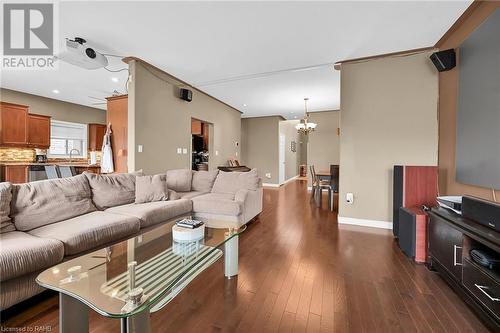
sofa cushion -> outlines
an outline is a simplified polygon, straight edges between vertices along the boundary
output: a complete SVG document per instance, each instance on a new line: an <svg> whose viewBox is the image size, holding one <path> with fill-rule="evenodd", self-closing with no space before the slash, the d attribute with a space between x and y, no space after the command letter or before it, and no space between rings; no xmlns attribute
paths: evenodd
<svg viewBox="0 0 500 333"><path fill-rule="evenodd" d="M12 184L9 182L2 182L0 185L0 234L3 233L13 231L15 230L15 227L11 220L9 216L10 212L10 205L12 197Z"/></svg>
<svg viewBox="0 0 500 333"><path fill-rule="evenodd" d="M192 171L188 169L177 169L173 170L166 171L167 179L167 184L168 188L178 192L186 192L191 191L192 177Z"/></svg>
<svg viewBox="0 0 500 333"><path fill-rule="evenodd" d="M216 178L220 170L215 170L211 171L193 171L191 191L203 192L207 193L211 191Z"/></svg>
<svg viewBox="0 0 500 333"><path fill-rule="evenodd" d="M47 268L61 262L64 256L64 246L59 240L36 237L24 232L16 231L0 234L0 277L1 281L5 281L9 279L21 276L25 274Z"/></svg>
<svg viewBox="0 0 500 333"><path fill-rule="evenodd" d="M241 203L234 200L234 195L230 194L218 193L209 193L194 198L192 199L193 205L193 212L198 213L207 213L223 215L229 215L236 216L241 214L242 210Z"/></svg>
<svg viewBox="0 0 500 333"><path fill-rule="evenodd" d="M72 255L101 246L107 243L113 242L134 234L140 230L140 223L138 219L133 217L120 215L99 211L93 212L60 222L44 226L30 231L29 233L34 236L57 239L64 244L65 255Z"/></svg>
<svg viewBox="0 0 500 333"><path fill-rule="evenodd" d="M91 191L87 178L83 175L78 175L73 177L47 180L33 182L22 184L14 184L12 190L11 217L15 225L17 230L26 231L88 213L96 210L91 198Z"/></svg>
<svg viewBox="0 0 500 333"><path fill-rule="evenodd" d="M259 180L256 168L252 170L248 172L226 172L220 171L216 179L211 192L214 193L222 193L235 194L239 189L256 190L259 188Z"/></svg>
<svg viewBox="0 0 500 333"><path fill-rule="evenodd" d="M88 179L92 192L92 199L98 209L103 210L110 207L122 205L134 202L135 200L135 190L136 176L142 175L142 172L107 174L100 174L102 175L84 172L85 175Z"/></svg>
<svg viewBox="0 0 500 333"><path fill-rule="evenodd" d="M136 181L135 204L159 201L163 201L168 200L168 191L165 174L160 174L162 175L137 176Z"/></svg>
<svg viewBox="0 0 500 333"><path fill-rule="evenodd" d="M208 193L210 192L191 191L187 192L176 192L178 198L187 199L191 199L198 196Z"/></svg>
<svg viewBox="0 0 500 333"><path fill-rule="evenodd" d="M113 207L106 210L106 212L116 214L135 217L139 219L141 228L149 227L149 226L166 221L177 216L190 213L192 209L192 204L190 200L182 199L170 201L161 201L138 204L132 204Z"/></svg>

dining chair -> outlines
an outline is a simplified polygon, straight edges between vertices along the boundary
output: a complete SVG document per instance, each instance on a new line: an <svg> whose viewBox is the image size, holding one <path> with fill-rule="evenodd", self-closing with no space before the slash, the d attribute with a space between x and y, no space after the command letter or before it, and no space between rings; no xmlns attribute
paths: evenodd
<svg viewBox="0 0 500 333"><path fill-rule="evenodd" d="M76 174L75 168L72 166L58 166L61 178L66 178L75 176Z"/></svg>
<svg viewBox="0 0 500 333"><path fill-rule="evenodd" d="M55 179L60 178L58 173L57 166L55 165L45 165L44 168L48 179Z"/></svg>
<svg viewBox="0 0 500 333"><path fill-rule="evenodd" d="M331 194L329 197L329 207L332 212L334 209L334 193L338 193L339 187L339 165L330 165L330 182Z"/></svg>
<svg viewBox="0 0 500 333"><path fill-rule="evenodd" d="M316 173L314 165L311 165L310 168L313 181L312 184L312 198L314 198L317 206L321 207L322 205L322 193L324 189L328 190L329 203L331 201L330 196L331 198L331 194L330 181L325 180L321 180L317 174Z"/></svg>
<svg viewBox="0 0 500 333"><path fill-rule="evenodd" d="M315 170L313 165L310 165L311 183L311 196L310 200L315 199L315 194L317 185L316 180Z"/></svg>

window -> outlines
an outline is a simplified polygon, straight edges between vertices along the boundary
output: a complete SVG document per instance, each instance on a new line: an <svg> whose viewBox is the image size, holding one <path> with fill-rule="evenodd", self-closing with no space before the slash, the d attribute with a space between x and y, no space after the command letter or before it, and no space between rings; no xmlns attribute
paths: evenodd
<svg viewBox="0 0 500 333"><path fill-rule="evenodd" d="M51 132L50 145L48 153L49 156L59 158L69 157L71 151L73 157L87 158L87 124L75 123L53 120L51 122Z"/></svg>

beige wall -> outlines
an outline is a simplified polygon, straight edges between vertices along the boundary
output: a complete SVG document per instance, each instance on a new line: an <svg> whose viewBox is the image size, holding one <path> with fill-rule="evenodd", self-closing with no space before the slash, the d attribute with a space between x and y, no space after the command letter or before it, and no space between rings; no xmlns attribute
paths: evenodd
<svg viewBox="0 0 500 333"><path fill-rule="evenodd" d="M310 121L317 124L316 130L308 135L307 154L307 164L315 166L316 171L329 170L331 164L339 164L340 152L340 141L337 132L337 128L339 128L340 118L340 111L326 111L324 112L316 112L310 113ZM310 187L311 180L308 169L308 182Z"/></svg>
<svg viewBox="0 0 500 333"><path fill-rule="evenodd" d="M129 64L132 78L129 88L129 125L128 160L129 170L143 169L147 173L157 173L176 168L190 168L191 155L191 118L199 119L213 124L213 130L212 145L210 153L210 168L214 169L222 165L226 165L229 158L240 159L240 152L241 112L195 89L189 87L193 92L193 102L186 102L178 98L178 86L183 86L176 79L138 60L131 60ZM188 149L188 154L177 154L177 148L184 148ZM143 152L139 153L137 149L137 145L143 145Z"/></svg>
<svg viewBox="0 0 500 333"><path fill-rule="evenodd" d="M299 122L298 120L288 120L284 121L279 121L279 129L280 135L285 135L285 181L290 179L298 175L299 171L300 158L301 154L300 149L299 136L295 127ZM292 141L295 141L296 145L296 151L292 153L291 146ZM279 157L277 162L279 163Z"/></svg>
<svg viewBox="0 0 500 333"><path fill-rule="evenodd" d="M279 122L284 119L276 115L267 117L245 118L241 119L242 135L242 163L249 167L257 169L264 183L278 184L279 180L278 155L279 153ZM267 178L265 173L270 173L271 177Z"/></svg>
<svg viewBox="0 0 500 333"><path fill-rule="evenodd" d="M341 64L341 99L340 182L339 217L385 221L392 221L392 170L394 164L419 165L437 165L438 130L437 115L438 91L438 75L429 58L430 52L412 55L382 58L363 62ZM348 205L345 201L346 192L354 192L354 204Z"/></svg>
<svg viewBox="0 0 500 333"><path fill-rule="evenodd" d="M453 70L439 73L439 186L440 194L447 195L463 195L467 194L491 200L493 199L493 190L486 188L458 183L456 180L455 169L456 127L457 100L458 96L459 66L457 65ZM441 49L457 48L469 35L473 31L483 22L496 10L500 10L500 2L485 1L483 2L477 2L467 18L462 23L437 45ZM496 191L497 193L496 198L500 197L500 191Z"/></svg>
<svg viewBox="0 0 500 333"><path fill-rule="evenodd" d="M25 105L29 106L29 113L51 116L55 120L82 123L98 123L105 124L106 120L106 114L105 110L98 109L52 99L1 88L0 91L0 101Z"/></svg>

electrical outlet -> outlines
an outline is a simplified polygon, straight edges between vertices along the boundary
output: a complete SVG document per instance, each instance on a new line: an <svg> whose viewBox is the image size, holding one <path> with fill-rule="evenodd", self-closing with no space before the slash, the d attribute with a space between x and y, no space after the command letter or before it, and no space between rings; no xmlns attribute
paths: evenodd
<svg viewBox="0 0 500 333"><path fill-rule="evenodd" d="M271 177L271 173L266 173L265 176L266 178L270 179Z"/></svg>
<svg viewBox="0 0 500 333"><path fill-rule="evenodd" d="M354 201L354 197L353 193L346 193L346 202L349 204L353 204Z"/></svg>
<svg viewBox="0 0 500 333"><path fill-rule="evenodd" d="M182 150L182 154L187 154L188 151L187 148L183 148Z"/></svg>

